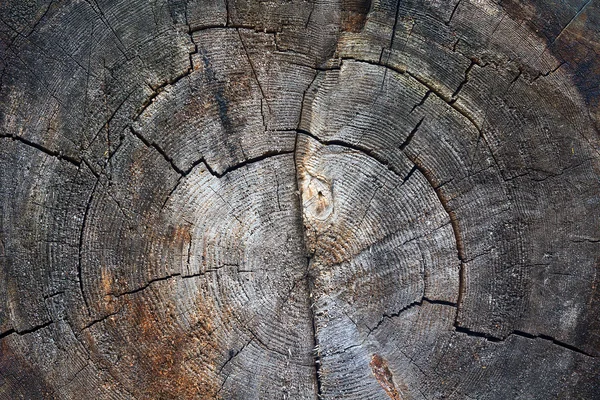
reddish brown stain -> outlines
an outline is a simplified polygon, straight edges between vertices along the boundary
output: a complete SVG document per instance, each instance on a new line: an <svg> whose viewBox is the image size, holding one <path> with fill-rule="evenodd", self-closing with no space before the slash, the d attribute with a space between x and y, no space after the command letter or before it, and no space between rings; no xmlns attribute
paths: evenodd
<svg viewBox="0 0 600 400"><path fill-rule="evenodd" d="M366 15L356 12L351 11L347 11L342 13L342 30L347 32L358 33L362 31L366 22Z"/></svg>
<svg viewBox="0 0 600 400"><path fill-rule="evenodd" d="M173 304L160 303L160 311L150 303L148 298L137 297L128 302L130 328L128 330L131 335L127 349L136 349L133 354L136 364L131 372L139 382L143 394L146 398L193 399L216 396L220 384L212 375L216 345L212 340L212 325L206 310L198 310L197 323L188 331L182 329L174 312ZM202 349L202 360L194 360L195 349Z"/></svg>
<svg viewBox="0 0 600 400"><path fill-rule="evenodd" d="M390 398L394 400L402 400L398 391L395 386L393 380L393 376L388 366L387 361L380 356L376 354L374 354L370 363L370 366L374 376Z"/></svg>
<svg viewBox="0 0 600 400"><path fill-rule="evenodd" d="M566 63L564 67L573 72L573 80L587 104L592 107L594 112L600 115L600 89L597 84L597 77L600 70L600 62L597 55L600 50L600 34L597 29L600 18L600 6L594 2L588 2L579 7L573 4L569 7L561 2L551 2L540 0L533 0L525 3L517 0L504 0L499 3L511 18L524 24L539 37L546 42L547 50L561 62Z"/></svg>
<svg viewBox="0 0 600 400"><path fill-rule="evenodd" d="M341 29L348 32L358 33L363 30L371 7L371 0L342 0Z"/></svg>
<svg viewBox="0 0 600 400"><path fill-rule="evenodd" d="M219 398L219 392L222 382L216 371L224 350L220 349L213 320L214 316L214 304L206 298L198 298L195 308L186 311L184 324L171 293L168 282L159 286L153 285L142 292L130 295L124 295L118 299L121 311L85 332L94 359L99 361L126 390L140 399L194 399ZM229 323L226 316L221 316L221 320ZM115 362L114 353L119 354Z"/></svg>

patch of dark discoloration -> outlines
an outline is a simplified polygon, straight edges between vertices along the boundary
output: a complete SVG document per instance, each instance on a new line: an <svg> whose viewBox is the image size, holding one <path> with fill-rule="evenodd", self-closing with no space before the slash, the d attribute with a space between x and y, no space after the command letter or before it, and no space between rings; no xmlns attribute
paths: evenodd
<svg viewBox="0 0 600 400"><path fill-rule="evenodd" d="M12 350L8 343L7 337L0 342L0 398L27 399L58 399L56 395L50 388L42 377L38 370L34 369L23 357Z"/></svg>
<svg viewBox="0 0 600 400"><path fill-rule="evenodd" d="M380 356L376 354L374 354L370 363L370 366L374 376L379 383L391 399L396 400L402 400L393 380L393 376L388 366L387 361Z"/></svg>
<svg viewBox="0 0 600 400"><path fill-rule="evenodd" d="M228 113L229 106L227 101L224 95L224 88L222 83L217 80L215 72L212 67L211 63L208 56L204 50L199 50L200 55L201 54L204 65L204 71L208 80L219 83L214 92L214 97L218 107L218 113L224 128L227 133L230 133L232 130L232 124L229 118Z"/></svg>
<svg viewBox="0 0 600 400"><path fill-rule="evenodd" d="M342 0L342 6L341 27L342 31L352 32L357 33L362 31L366 22L371 6L371 0Z"/></svg>
<svg viewBox="0 0 600 400"><path fill-rule="evenodd" d="M565 63L567 68L572 72L574 82L588 106L593 107L600 120L600 86L597 78L600 73L600 58L596 57L600 50L600 5L595 2L587 0L582 0L563 2L557 2L549 0L532 0L525 2L513 0L504 0L499 3L512 19L523 22L534 32L546 42L548 51L560 61Z"/></svg>

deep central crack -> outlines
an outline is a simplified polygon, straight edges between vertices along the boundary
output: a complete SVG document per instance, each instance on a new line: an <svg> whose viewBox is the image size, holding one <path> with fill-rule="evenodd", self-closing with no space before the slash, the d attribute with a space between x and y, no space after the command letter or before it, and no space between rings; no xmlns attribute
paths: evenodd
<svg viewBox="0 0 600 400"><path fill-rule="evenodd" d="M312 264L312 257L307 257L307 269L305 277L306 283L306 287L308 295L309 313L311 320L313 339L313 347L314 371L317 388L317 398L320 399L322 395L321 374L321 361L320 350L317 335L316 317L313 306L314 305L313 298L315 283L315 277Z"/></svg>
<svg viewBox="0 0 600 400"><path fill-rule="evenodd" d="M297 154L298 138L299 134L297 132L294 150L294 162L296 182L296 186L298 197L300 211L299 222L302 233L302 243L306 256L306 270L304 276L308 298L308 308L311 324L313 339L313 352L314 374L316 385L316 396L318 400L322 397L321 370L321 359L317 334L316 318L313 306L314 302L313 296L316 277L313 262L313 254L307 246L308 239L304 222L304 208L300 183L296 158Z"/></svg>

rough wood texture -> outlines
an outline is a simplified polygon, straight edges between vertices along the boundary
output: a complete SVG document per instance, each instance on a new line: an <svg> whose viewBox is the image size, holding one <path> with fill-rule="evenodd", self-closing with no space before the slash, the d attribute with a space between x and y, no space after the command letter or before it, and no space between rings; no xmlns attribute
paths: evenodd
<svg viewBox="0 0 600 400"><path fill-rule="evenodd" d="M600 4L594 1L390 0L257 1L253 0L13 0L0 2L0 399L302 399L600 399L600 85Z"/></svg>

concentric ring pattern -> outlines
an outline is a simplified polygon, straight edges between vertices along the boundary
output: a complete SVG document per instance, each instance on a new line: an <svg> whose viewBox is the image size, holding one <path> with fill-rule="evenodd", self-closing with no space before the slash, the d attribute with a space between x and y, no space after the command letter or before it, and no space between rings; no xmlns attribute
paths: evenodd
<svg viewBox="0 0 600 400"><path fill-rule="evenodd" d="M106 0L30 1L0 3L0 201L0 398L59 399L351 398L356 399L505 399L596 398L600 390L600 296L598 291L600 260L600 145L598 133L599 6L588 0L553 6L544 1L437 0L403 1Z"/></svg>

